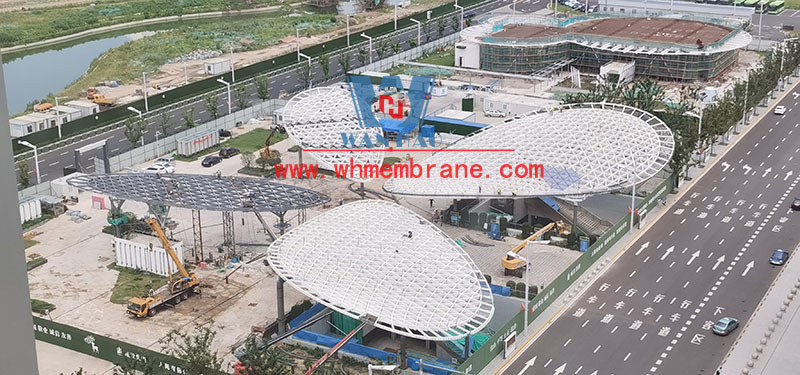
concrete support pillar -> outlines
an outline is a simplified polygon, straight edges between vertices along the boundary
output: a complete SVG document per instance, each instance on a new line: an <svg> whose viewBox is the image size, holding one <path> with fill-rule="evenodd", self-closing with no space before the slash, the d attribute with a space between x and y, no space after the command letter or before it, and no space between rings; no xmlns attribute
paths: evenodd
<svg viewBox="0 0 800 375"><path fill-rule="evenodd" d="M470 346L471 335L467 335L465 338L464 353L464 358L465 360L469 358L471 354L471 344Z"/></svg>
<svg viewBox="0 0 800 375"><path fill-rule="evenodd" d="M105 142L102 147L103 161L104 169L106 174L112 173L110 166L110 164L107 145Z"/></svg>
<svg viewBox="0 0 800 375"><path fill-rule="evenodd" d="M79 173L83 173L83 169L80 163L80 158L81 152L76 149L73 154L74 156L74 166L75 170Z"/></svg>
<svg viewBox="0 0 800 375"><path fill-rule="evenodd" d="M408 369L407 344L407 336L400 336L400 349L398 355L398 359L399 363L398 364L401 369Z"/></svg>
<svg viewBox="0 0 800 375"><path fill-rule="evenodd" d="M284 280L279 277L277 281L277 314L278 330L278 334L284 334L287 330L285 313L284 304Z"/></svg>
<svg viewBox="0 0 800 375"><path fill-rule="evenodd" d="M576 201L573 206L573 216L572 221L573 221L572 225L573 227L572 231L577 235L579 231L578 228L578 202Z"/></svg>
<svg viewBox="0 0 800 375"><path fill-rule="evenodd" d="M3 303L0 330L2 337L0 341L0 374L38 374L33 325L30 304L30 296L26 268L22 266L26 261L21 229L16 184L16 178L7 178L16 175L10 138L10 130L5 89L0 91L0 138L5 142L0 149L0 175L7 177L0 179L0 212L4 213L0 219L0 236L3 240L5 247L0 253L0 298ZM0 56L0 87L5 87L2 69L2 59Z"/></svg>
<svg viewBox="0 0 800 375"><path fill-rule="evenodd" d="M112 220L118 218L122 216L122 212L121 208L125 200L123 199L109 198L110 203L111 207L110 211ZM121 230L118 225L113 225L114 231L114 236L121 239Z"/></svg>
<svg viewBox="0 0 800 375"><path fill-rule="evenodd" d="M301 147L298 151L299 165L303 166L303 151ZM302 167L301 167L300 171L300 177L298 178L302 179Z"/></svg>

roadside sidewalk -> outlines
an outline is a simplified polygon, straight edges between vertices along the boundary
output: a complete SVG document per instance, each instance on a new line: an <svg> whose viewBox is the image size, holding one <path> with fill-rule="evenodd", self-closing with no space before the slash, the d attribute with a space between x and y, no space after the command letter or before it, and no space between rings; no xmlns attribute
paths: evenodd
<svg viewBox="0 0 800 375"><path fill-rule="evenodd" d="M789 76L783 92L777 91L775 99L770 98L766 107L758 106L759 114L752 117L746 126L739 125L740 133L729 137L727 144L715 146L716 155L707 157L704 168L690 167L688 173L691 180L684 180L676 193L667 195L667 205L656 205L651 212L649 222L644 229L634 229L622 237L607 252L605 257L594 265L567 291L556 300L534 320L529 322L528 335L523 331L517 335L518 349L507 359L497 355L479 374L499 374L512 360L522 360L518 356L566 310L575 302L577 296L581 295L586 289L610 267L622 252L642 234L651 228L664 212L668 212L677 201L723 156L759 123L765 116L771 116L774 105L795 90L800 82L797 77ZM800 334L783 340L792 342L785 344L783 356L794 357L794 362L787 361L785 367L781 364L780 369L800 369L800 358L796 354L796 348L800 347ZM741 374L788 375L796 372L773 369L772 371L758 372L741 372ZM784 313L785 321L781 324L790 324L800 303L794 303L792 313ZM798 268L793 272L785 272L781 275L800 275L800 261L796 261L794 266ZM800 314L797 315L794 329L800 330ZM723 372L724 375L739 374L739 372ZM785 290L781 294L784 299L789 291ZM748 357L754 350L752 344L749 349ZM776 309L769 313L774 317ZM763 335L764 330L759 330L758 334ZM780 333L772 336L784 336ZM762 358L769 358L766 354ZM800 282L800 278L794 281Z"/></svg>
<svg viewBox="0 0 800 375"><path fill-rule="evenodd" d="M790 257L751 318L745 324L742 332L721 365L723 375L744 374L773 375L796 374L800 365L800 358L797 354L800 346L800 313L800 304L795 299L800 288L800 260ZM796 254L800 249L799 245L791 253Z"/></svg>

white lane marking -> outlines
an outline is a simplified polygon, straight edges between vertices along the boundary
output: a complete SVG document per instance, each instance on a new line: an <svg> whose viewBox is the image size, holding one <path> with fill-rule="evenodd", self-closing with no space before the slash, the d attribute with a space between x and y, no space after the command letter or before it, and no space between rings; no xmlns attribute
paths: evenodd
<svg viewBox="0 0 800 375"><path fill-rule="evenodd" d="M120 148L116 148L114 149L113 149L110 151L112 154L119 150L120 150Z"/></svg>
<svg viewBox="0 0 800 375"><path fill-rule="evenodd" d="M623 361L627 361L628 359L631 355L630 351L624 358Z"/></svg>
<svg viewBox="0 0 800 375"><path fill-rule="evenodd" d="M69 153L71 151L67 151L60 153L61 156L63 156Z"/></svg>
<svg viewBox="0 0 800 375"><path fill-rule="evenodd" d="M659 276L657 280L656 279L656 283L659 283L663 277L664 276Z"/></svg>
<svg viewBox="0 0 800 375"><path fill-rule="evenodd" d="M55 161L55 162L48 164L50 167L51 165L51 167L56 165L59 164L59 161Z"/></svg>
<svg viewBox="0 0 800 375"><path fill-rule="evenodd" d="M591 321L587 319L582 325L581 327L583 328Z"/></svg>
<svg viewBox="0 0 800 375"><path fill-rule="evenodd" d="M684 284L683 288L685 289L690 283L690 281L688 281Z"/></svg>
<svg viewBox="0 0 800 375"><path fill-rule="evenodd" d="M563 347L565 347L571 342L571 338L567 340L563 345Z"/></svg>
<svg viewBox="0 0 800 375"><path fill-rule="evenodd" d="M593 353L597 353L601 347L601 345L598 345L593 352Z"/></svg>

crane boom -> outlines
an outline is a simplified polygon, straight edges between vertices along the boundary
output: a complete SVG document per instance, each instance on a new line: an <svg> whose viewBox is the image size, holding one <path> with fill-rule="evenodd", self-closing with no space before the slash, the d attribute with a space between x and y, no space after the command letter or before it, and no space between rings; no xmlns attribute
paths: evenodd
<svg viewBox="0 0 800 375"><path fill-rule="evenodd" d="M152 217L148 218L143 219L155 233L161 242L162 245L173 261L178 269L182 277L186 278L190 277L190 275L185 268L172 247L168 239L164 233L157 219Z"/></svg>
<svg viewBox="0 0 800 375"><path fill-rule="evenodd" d="M556 222L551 222L539 230L534 233L526 239L521 243L512 249L511 252L518 253L526 246L529 241L535 241L539 237L550 230L555 226Z"/></svg>

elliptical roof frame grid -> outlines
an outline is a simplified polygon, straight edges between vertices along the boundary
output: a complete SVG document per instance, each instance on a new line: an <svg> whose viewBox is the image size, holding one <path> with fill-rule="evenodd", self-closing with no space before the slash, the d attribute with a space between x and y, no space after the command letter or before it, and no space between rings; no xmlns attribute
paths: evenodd
<svg viewBox="0 0 800 375"><path fill-rule="evenodd" d="M288 283L304 294L336 311L356 319L365 314L377 317L374 326L401 335L425 340L442 341L455 340L479 331L488 324L494 312L493 299L490 287L483 275L466 252L437 227L412 211L392 202L373 200L361 200L338 207L314 218L283 235L270 245L267 256L272 269Z"/></svg>
<svg viewBox="0 0 800 375"><path fill-rule="evenodd" d="M214 211L267 212L276 212L313 207L330 201L330 197L312 190L273 182L262 178L249 178L226 176L173 174L134 173L136 174L125 174L82 175L68 179L66 183L80 189L124 199L142 202L155 205Z"/></svg>
<svg viewBox="0 0 800 375"><path fill-rule="evenodd" d="M581 200L587 195L616 191L651 178L668 164L674 149L673 134L665 123L652 114L633 107L611 103L578 103L530 112L515 120L486 127L450 145L453 149L513 149L514 151L491 152L487 151L465 153L455 152L438 152L424 161L428 164L436 164L437 170L428 179L394 178L385 182L384 190L393 194L418 197L437 197L458 198L469 197L494 198L558 196ZM443 178L440 174L443 165L454 167L456 163L470 165L480 164L484 175L476 178ZM501 167L507 164L514 168L518 165L542 164L541 178L500 177ZM514 171L505 168L506 173Z"/></svg>
<svg viewBox="0 0 800 375"><path fill-rule="evenodd" d="M359 143L366 137L374 141L378 135L383 136L383 129L375 127L363 127L357 117L354 100L349 90L336 87L318 87L301 92L288 101L282 112L288 135L303 149L333 149L337 151L319 151L307 152L324 168L334 171L334 165L349 164L352 158L353 165L380 165L383 161L385 145L377 142L368 150L361 149L345 150L346 145L343 138L351 136ZM366 182L373 178L354 173L349 179L359 182Z"/></svg>

